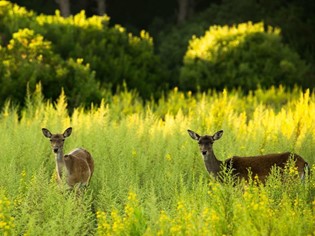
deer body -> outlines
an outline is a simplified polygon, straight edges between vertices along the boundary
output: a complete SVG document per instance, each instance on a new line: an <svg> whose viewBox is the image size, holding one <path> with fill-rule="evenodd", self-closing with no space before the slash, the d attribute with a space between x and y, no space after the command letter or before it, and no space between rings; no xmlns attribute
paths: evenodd
<svg viewBox="0 0 315 236"><path fill-rule="evenodd" d="M266 178L270 173L272 167L276 166L283 169L290 159L290 158L294 160L299 174L302 179L305 175L305 168L308 168L308 164L303 158L296 154L288 152L277 154L270 154L258 156L243 157L235 156L232 157L223 161L218 160L215 155L212 148L214 141L215 141L221 138L223 134L223 130L216 132L213 136L209 135L201 136L193 131L189 130L188 131L189 134L193 139L198 141L199 147L204 160L205 166L208 172L216 177L221 170L223 166L225 166L232 171L232 174L238 177L243 179L248 180L250 172L253 179L256 175L261 182L265 182Z"/></svg>
<svg viewBox="0 0 315 236"><path fill-rule="evenodd" d="M65 176L66 181L69 186L73 187L77 184L87 186L94 171L94 162L92 157L90 153L86 150L82 148L77 148L73 150L68 154L64 155L63 151L63 147L65 139L71 135L72 129L71 127L66 129L63 134L52 134L48 129L44 128L42 130L44 136L50 139L51 147L55 155L57 178L58 182L61 182L63 176Z"/></svg>

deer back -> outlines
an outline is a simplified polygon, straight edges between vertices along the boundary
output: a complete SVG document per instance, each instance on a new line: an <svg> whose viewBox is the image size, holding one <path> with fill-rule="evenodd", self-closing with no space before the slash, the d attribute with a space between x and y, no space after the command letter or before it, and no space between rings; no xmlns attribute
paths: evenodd
<svg viewBox="0 0 315 236"><path fill-rule="evenodd" d="M231 158L226 160L225 163L227 167L232 169L232 173L241 178L248 179L249 170L252 174L252 178L258 175L259 180L263 182L265 181L271 170L274 166L278 167L282 169L287 165L290 159L294 160L296 166L298 171L299 175L303 178L305 174L305 168L308 164L303 158L296 154L288 152L277 154L270 154L259 156L254 156L244 157L234 156Z"/></svg>
<svg viewBox="0 0 315 236"><path fill-rule="evenodd" d="M77 148L68 154L64 156L65 164L68 171L68 175L67 180L68 184L71 186L75 185L76 183L80 183L84 185L87 185L94 171L94 162L92 157L90 153L86 150L82 148Z"/></svg>

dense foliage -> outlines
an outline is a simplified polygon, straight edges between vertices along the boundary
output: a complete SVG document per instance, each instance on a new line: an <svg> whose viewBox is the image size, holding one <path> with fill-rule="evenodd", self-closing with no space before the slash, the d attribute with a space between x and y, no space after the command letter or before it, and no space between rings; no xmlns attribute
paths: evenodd
<svg viewBox="0 0 315 236"><path fill-rule="evenodd" d="M65 19L57 14L54 16L41 16L37 17L38 29L34 29L54 44L54 49L56 53L60 54L63 59L72 58L82 58L85 63L89 63L91 70L95 71L96 79L105 87L111 87L115 88L125 82L130 89L137 89L141 96L145 98L150 98L151 94L158 94L157 88L161 88L164 84L158 57L154 55L152 38L145 31L141 31L140 36L138 37L126 32L124 28L118 25L111 27L109 25L109 18L105 16L95 16L87 19L83 11L73 17Z"/></svg>
<svg viewBox="0 0 315 236"><path fill-rule="evenodd" d="M14 101L21 103L26 93L26 84L33 90L36 83L41 82L44 88L44 94L46 98L56 99L63 87L69 98L70 106L75 107L83 103L88 105L92 102L99 102L105 89L116 89L124 83L131 89L136 89L143 98L150 98L152 94L157 95L164 85L162 72L158 57L154 55L152 38L144 30L138 37L126 32L124 28L117 25L113 27L109 27L109 18L105 16L98 16L87 18L83 12L65 19L57 12L55 16L37 15L22 8L2 0L0 12L0 27L2 40L0 69L2 85L0 106L4 103L3 98L10 98Z"/></svg>
<svg viewBox="0 0 315 236"><path fill-rule="evenodd" d="M41 81L44 89L46 91L45 96L49 98L56 99L62 87L69 96L69 103L71 107L77 106L85 102L87 104L100 100L101 95L98 84L94 78L94 74L90 69L88 65L84 65L80 59L75 60L71 58L67 60L62 60L60 56L52 51L52 47L50 42L46 40L40 35L26 28L17 31L6 47L0 48L1 61L0 66L1 97L12 100L16 102L23 101L27 92L26 88L33 90L37 83ZM2 100L0 103L2 105L4 101Z"/></svg>
<svg viewBox="0 0 315 236"><path fill-rule="evenodd" d="M262 23L253 24L249 22L230 27L226 26L211 26L209 30L205 32L205 35L199 38L194 36L190 42L189 47L184 58L184 65L181 70L180 77L180 81L183 88L196 91L198 88L205 91L211 88L217 89L241 87L243 91L248 91L256 89L259 86L267 89L271 84L278 86L283 83L292 88L295 84L307 86L307 72L308 68L296 53L282 43L278 29L273 29L270 26L266 32Z"/></svg>
<svg viewBox="0 0 315 236"><path fill-rule="evenodd" d="M56 104L43 100L39 86L37 91L27 98L26 106L19 115L16 109L7 105L0 115L1 160L0 171L0 234L7 235L185 235L260 235L264 234L277 235L310 235L314 234L315 200L315 174L302 182L297 178L295 169L291 166L286 169L283 182L275 170L265 186L253 182L234 185L231 176L225 175L225 183L217 182L207 174L196 143L188 136L187 129L191 129L202 134L212 134L220 129L224 129L224 136L214 146L214 151L220 160L236 155L254 155L275 152L291 151L299 154L308 161L314 172L315 117L309 114L315 113L315 95L308 92L304 93L298 90L289 94L280 89L261 91L245 96L239 93L215 92L193 95L175 90L168 95L170 99L144 105L139 102L139 98L131 93L125 92L115 95L110 103L104 101L101 105L89 110L77 107L69 117L64 95L60 96ZM46 126L53 132L61 132L69 126L73 126L73 133L65 142L65 153L77 147L83 147L90 151L95 160L95 171L88 189L79 195L74 192L65 190L55 182L55 164L49 141L42 135L41 128Z"/></svg>
<svg viewBox="0 0 315 236"><path fill-rule="evenodd" d="M195 16L188 20L185 24L179 25L169 24L161 30L154 31L154 35L158 44L157 48L163 62L172 76L170 81L177 84L180 72L179 68L183 65L183 58L189 45L189 41L193 34L201 38L205 31L209 30L209 26L215 25L222 26L227 25L231 26L250 21L256 23L263 21L266 25L281 29L281 41L289 46L293 50L297 52L308 64L314 65L315 61L315 49L314 45L315 37L314 25L315 19L313 12L315 11L315 2L306 0L299 1L295 0L289 1L280 0L270 1L242 0L223 0L215 3L215 1L202 11L198 11ZM315 75L315 67L311 66L308 76L308 81L314 81ZM169 51L172 52L171 56Z"/></svg>
<svg viewBox="0 0 315 236"><path fill-rule="evenodd" d="M15 103L25 104L23 100L28 89L33 90L36 84L42 82L44 97L55 101L62 89L66 92L70 108L84 105L97 104L110 93L118 91L123 87L135 90L144 100L157 99L170 89L177 88L190 90L216 88L221 89L225 87L230 89L242 87L246 92L259 86L266 87L283 85L290 89L296 84L304 88L313 88L313 67L303 61L293 49L297 44L283 44L287 40L281 36L277 28L272 28L267 25L244 23L228 27L227 25L221 26L223 22L236 23L254 17L250 12L235 19L228 18L228 12L235 16L246 9L259 9L259 15L253 20L258 22L261 11L256 2L241 1L235 9L226 0L219 5L213 5L196 17L191 22L170 31L162 31L157 38L157 44L153 46L153 38L143 29L138 36L134 36L119 25L111 25L108 16L97 16L87 17L83 11L73 16L66 18L61 17L58 11L53 15L40 15L6 1L1 1L0 16L0 52L0 80L2 85L0 91L0 107L8 98ZM218 58L211 57L212 61L200 59L190 54L205 55L210 52ZM303 58L312 58L299 51ZM277 30L264 31L263 27ZM193 38L188 49L187 41ZM208 40L213 40L220 43L214 44ZM209 15L213 16L213 21L209 21ZM198 46L198 42L206 46L202 47ZM218 35L209 36L210 32ZM214 21L218 26L212 26ZM267 5L263 9L267 9Z"/></svg>

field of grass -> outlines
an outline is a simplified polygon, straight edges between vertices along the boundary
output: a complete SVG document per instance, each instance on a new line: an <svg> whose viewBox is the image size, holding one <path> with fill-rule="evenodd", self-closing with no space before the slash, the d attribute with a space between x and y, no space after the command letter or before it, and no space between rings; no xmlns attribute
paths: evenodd
<svg viewBox="0 0 315 236"><path fill-rule="evenodd" d="M220 160L236 155L252 155L288 151L296 152L309 162L315 173L315 95L307 91L303 93L297 89L291 93L287 93L281 88L264 91L258 90L255 94L243 95L238 92L211 92L194 96L174 90L164 99L144 104L132 93L123 91L118 95L110 97L99 106L88 109L78 108L69 115L66 105L66 97L62 94L56 104L43 100L39 89L27 98L27 107L20 112L8 104L2 111L0 117L0 235L195 235L315 235L315 179L314 175L302 182L296 178L296 171L289 167L284 174L285 181L281 181L276 172L271 175L265 186L243 182L235 186L230 176L226 175L224 184L217 182L207 174L196 143L188 136L187 129L191 129L201 134L212 134L221 128L225 131L223 137L214 144L214 151ZM67 191L57 185L55 179L55 164L48 140L42 135L41 128L46 127L54 133L62 132L69 126L73 126L73 133L65 142L65 153L77 147L83 147L90 151L95 161L95 171L89 187L79 195L74 192Z"/></svg>

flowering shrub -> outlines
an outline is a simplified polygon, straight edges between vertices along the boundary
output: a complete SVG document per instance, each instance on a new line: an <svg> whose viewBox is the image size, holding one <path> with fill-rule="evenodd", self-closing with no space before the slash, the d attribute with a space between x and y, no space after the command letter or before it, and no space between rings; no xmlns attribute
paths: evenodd
<svg viewBox="0 0 315 236"><path fill-rule="evenodd" d="M144 213L136 194L132 192L129 192L126 205L125 204L124 210L122 214L116 209L114 209L108 214L103 211L98 211L97 214L98 225L97 230L98 235L142 235L146 227L145 222Z"/></svg>
<svg viewBox="0 0 315 236"><path fill-rule="evenodd" d="M13 230L15 226L14 222L14 218L12 215L12 208L11 203L4 195L0 195L0 229L1 235L12 235Z"/></svg>
<svg viewBox="0 0 315 236"><path fill-rule="evenodd" d="M306 65L293 50L281 42L280 29L264 26L263 22L254 24L250 22L228 27L230 26L211 26L202 37L193 37L190 42L189 47L184 58L184 64L181 70L180 77L180 81L182 88L187 89L205 91L209 89L237 88L240 87L244 91L254 90L259 87L268 88L274 85L278 86L282 84L292 88L296 84L304 86L309 86L311 81L308 81L307 73L308 69Z"/></svg>

